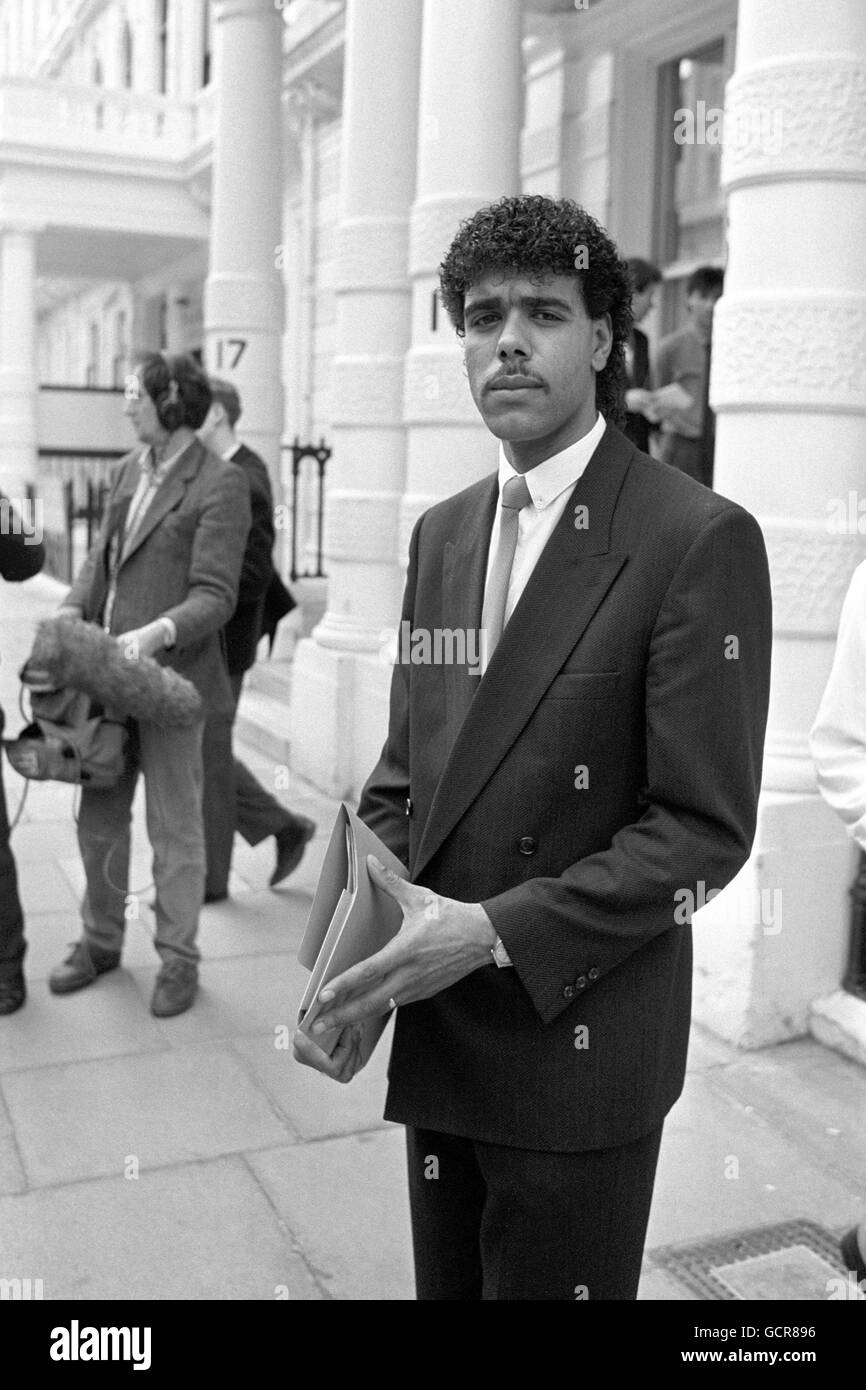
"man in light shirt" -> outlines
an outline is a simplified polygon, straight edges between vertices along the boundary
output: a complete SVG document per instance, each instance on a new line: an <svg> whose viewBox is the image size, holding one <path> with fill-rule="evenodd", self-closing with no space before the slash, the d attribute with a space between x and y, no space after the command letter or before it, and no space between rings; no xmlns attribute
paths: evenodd
<svg viewBox="0 0 866 1390"><path fill-rule="evenodd" d="M641 452L622 435L625 342L631 325L631 283L626 264L603 229L575 203L527 194L484 207L460 227L441 268L441 298L463 344L469 387L482 419L501 445L498 471L423 513L413 531L401 621L417 632L485 630L485 669L400 660L393 673L388 739L360 800L359 814L410 870L406 884L367 861L372 879L403 906L404 928L384 950L330 982L317 996L326 1009L295 1045L298 1060L345 1082L359 1067L358 1021L397 1007L385 1117L406 1124L417 1293L424 1300L635 1299L664 1117L682 1090L690 1015L691 938L676 909L683 889L727 884L749 856L755 826L768 695L771 628L767 558L759 525L742 508ZM315 1041L331 1027L343 1030L331 1057Z"/></svg>
<svg viewBox="0 0 866 1390"><path fill-rule="evenodd" d="M220 629L234 610L243 555L250 524L249 489L241 472L207 451L195 434L212 401L207 378L192 358L156 354L147 358L127 383L126 412L142 445L118 463L99 535L69 594L63 609L103 626L131 658L154 657L194 683L206 709L231 709L232 695L220 646ZM119 965L129 905L130 812L139 771L144 775L148 834L153 852L157 950L162 962L151 1001L151 1012L163 1018L189 1009L198 985L197 925L204 890L205 858L202 819L202 719L189 728L166 728L138 718L131 721L126 773L113 789L83 789L77 833L88 885L82 904L83 933L65 962L54 970L48 984L55 995L81 989Z"/></svg>
<svg viewBox="0 0 866 1390"><path fill-rule="evenodd" d="M865 560L855 569L842 608L832 669L810 737L810 749L815 764L819 788L826 802L842 819L849 834L862 851L866 851L866 564ZM856 1273L858 1280L866 1280L866 1225L865 1221L842 1237L841 1248L847 1267Z"/></svg>

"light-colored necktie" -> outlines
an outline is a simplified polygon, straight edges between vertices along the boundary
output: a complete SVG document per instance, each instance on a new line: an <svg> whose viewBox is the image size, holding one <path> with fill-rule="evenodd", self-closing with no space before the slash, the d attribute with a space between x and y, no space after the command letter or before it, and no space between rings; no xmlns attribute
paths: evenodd
<svg viewBox="0 0 866 1390"><path fill-rule="evenodd" d="M498 543L483 605L482 624L485 640L484 650L488 664L499 641L505 624L505 615L510 579L517 544L520 511L532 501L526 481L521 474L505 482L502 492Z"/></svg>

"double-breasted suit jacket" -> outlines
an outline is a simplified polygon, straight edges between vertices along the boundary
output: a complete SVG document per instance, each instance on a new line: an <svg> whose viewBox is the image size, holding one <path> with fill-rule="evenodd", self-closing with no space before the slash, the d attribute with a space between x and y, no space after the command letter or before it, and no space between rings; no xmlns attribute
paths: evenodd
<svg viewBox="0 0 866 1390"><path fill-rule="evenodd" d="M229 710L233 708L220 630L234 612L241 566L251 521L249 486L242 470L211 453L196 439L178 458L154 496L117 569L116 595L109 626L115 635L141 627L163 615L173 619L177 630L176 645L156 658L194 682L208 707ZM140 476L140 449L118 462L99 535L65 602L79 608L87 621L102 621L111 575L123 537L126 519Z"/></svg>
<svg viewBox="0 0 866 1390"><path fill-rule="evenodd" d="M691 938L677 890L722 889L745 863L754 837L769 686L772 608L762 532L749 512L644 454L609 424L514 610L483 677L463 665L398 663L393 674L388 739L361 798L360 815L408 866L412 880L455 899L483 903L513 962L513 968L483 967L432 998L398 1008L385 1116L412 1125L517 1147L569 1151L628 1143L658 1125L682 1089L690 1016ZM479 629L489 537L498 495L495 474L427 511L413 531L402 617L414 630Z"/></svg>

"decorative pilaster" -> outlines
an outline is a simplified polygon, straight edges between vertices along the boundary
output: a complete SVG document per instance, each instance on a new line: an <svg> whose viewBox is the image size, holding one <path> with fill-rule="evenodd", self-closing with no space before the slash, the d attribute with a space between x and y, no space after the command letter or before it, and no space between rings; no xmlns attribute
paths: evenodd
<svg viewBox="0 0 866 1390"><path fill-rule="evenodd" d="M279 478L279 454L283 423L283 393L281 363L284 294L277 263L282 213L282 110L281 106L282 16L271 0L215 0L213 13L216 95L210 272L205 287L205 348L207 369L236 383L243 403L242 431L245 441L267 461L275 487Z"/></svg>
<svg viewBox="0 0 866 1390"><path fill-rule="evenodd" d="M866 274L862 256L862 230L866 222L866 16L856 0L834 0L818 8L808 0L740 0L736 70L727 87L723 179L729 197L726 291L715 312L711 398L717 417L715 488L756 513L767 540L774 599L773 682L758 830L752 858L733 887L703 910L696 926L696 1014L737 1043L759 1046L807 1032L814 999L839 988L846 953L851 850L842 826L818 797L807 738L830 670L840 608L853 569L866 555L866 520L859 511L866 443ZM770 922L759 905L773 900L780 906Z"/></svg>
<svg viewBox="0 0 866 1390"><path fill-rule="evenodd" d="M292 691L291 734L295 770L340 793L360 783L372 766L384 735L389 668L377 659L383 626L397 619L401 587L398 547L399 507L405 484L405 429L402 418L403 363L410 341L410 291L408 275L409 214L413 193L422 0L348 0L336 280L336 351L332 368L333 431L326 518L326 568L329 579L327 612L311 638L297 647ZM302 291L301 341L310 304ZM303 169L305 130L300 131ZM312 265L306 287L314 285Z"/></svg>
<svg viewBox="0 0 866 1390"><path fill-rule="evenodd" d="M472 401L462 364L462 351L442 307L433 301L438 285L438 268L460 223L483 204L519 190L519 137L522 124L523 94L521 58L522 7L493 0L474 0L470 6L459 0L428 0L424 9L416 198L411 219L410 264L413 292L413 341L405 365L405 418L409 428L407 493L403 501L398 549L404 559L410 531L418 515L439 498L454 493L496 467L496 443L484 427Z"/></svg>

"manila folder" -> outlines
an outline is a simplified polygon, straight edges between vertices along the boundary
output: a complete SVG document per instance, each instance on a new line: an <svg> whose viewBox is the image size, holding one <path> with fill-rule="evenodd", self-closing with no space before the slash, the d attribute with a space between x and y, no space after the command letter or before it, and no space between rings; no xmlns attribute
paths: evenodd
<svg viewBox="0 0 866 1390"><path fill-rule="evenodd" d="M338 975L381 950L398 932L403 922L400 905L375 885L367 871L366 856L371 854L405 880L408 870L344 802L338 811L298 958L301 964L312 973L299 1007L298 1020L302 1032L307 1032L321 1009L316 1000L321 989ZM368 1060L390 1017L388 1013L362 1022L361 1052L364 1063ZM316 1037L316 1043L329 1055L335 1050L341 1029Z"/></svg>

